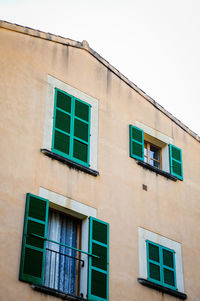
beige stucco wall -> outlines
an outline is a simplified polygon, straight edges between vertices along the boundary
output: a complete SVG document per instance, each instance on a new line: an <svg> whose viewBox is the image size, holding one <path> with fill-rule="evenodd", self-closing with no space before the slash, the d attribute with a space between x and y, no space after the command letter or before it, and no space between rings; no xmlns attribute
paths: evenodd
<svg viewBox="0 0 200 301"><path fill-rule="evenodd" d="M185 292L189 301L199 301L200 289L199 281L200 277L200 184L200 143L161 112L107 68L87 51L1 28L0 33L0 91L1 119L0 130L1 134L0 203L1 213L0 294L1 301L28 300L56 300L56 298L36 292L27 284L18 281L25 200L25 194L29 192L38 195L40 187L54 191L97 209L97 217L110 223L110 301L138 300L159 301L176 300L173 296L166 295L140 285L136 280L139 275L138 242L138 227L142 227L176 241L182 244ZM93 97L99 101L98 169L100 176L94 177L83 172L72 169L56 160L52 160L40 152L43 143L48 74ZM184 180L175 182L139 166L129 155L129 124L134 124L137 120L174 139L175 145L181 148L183 153L183 168ZM148 191L142 190L142 184L147 185Z"/></svg>

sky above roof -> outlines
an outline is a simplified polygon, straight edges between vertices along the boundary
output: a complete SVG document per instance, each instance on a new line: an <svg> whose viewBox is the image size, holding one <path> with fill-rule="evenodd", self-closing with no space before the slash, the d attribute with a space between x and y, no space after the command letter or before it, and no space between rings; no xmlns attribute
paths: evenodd
<svg viewBox="0 0 200 301"><path fill-rule="evenodd" d="M192 130L200 136L200 95L199 90L200 68L200 20L199 16L200 6L199 0L104 0L32 0L0 0L0 19L59 35L79 41L87 40L90 46L139 87Z"/></svg>

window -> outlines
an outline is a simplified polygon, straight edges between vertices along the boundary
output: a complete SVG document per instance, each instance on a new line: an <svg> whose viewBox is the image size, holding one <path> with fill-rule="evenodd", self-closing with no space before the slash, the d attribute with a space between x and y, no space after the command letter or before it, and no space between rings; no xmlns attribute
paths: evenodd
<svg viewBox="0 0 200 301"><path fill-rule="evenodd" d="M181 244L175 241L140 227L138 228L139 250L139 276L138 281L144 285L153 288L157 289L163 292L171 294L180 298L185 299L183 273Z"/></svg>
<svg viewBox="0 0 200 301"><path fill-rule="evenodd" d="M68 94L61 90L55 89L55 101L54 120L53 135L52 150L57 153L61 155L84 165L89 166L89 155L90 133L90 105Z"/></svg>
<svg viewBox="0 0 200 301"><path fill-rule="evenodd" d="M158 147L146 141L144 141L144 162L146 162L153 166L158 167L156 168L161 168L161 148Z"/></svg>
<svg viewBox="0 0 200 301"><path fill-rule="evenodd" d="M131 125L129 126L130 146L130 157L146 163L146 167L150 166L155 167L158 171L161 170L165 172L160 174L166 175L170 172L171 175L183 181L182 157L182 153L181 149L175 146L171 143L172 139L161 133L157 132L155 138L155 130L152 129L139 123L140 126L144 128L144 130L138 127Z"/></svg>
<svg viewBox="0 0 200 301"><path fill-rule="evenodd" d="M49 75L48 78L46 111L45 120L43 145L41 151L47 155L66 163L74 166L87 172L91 171L95 171L94 176L98 174L97 170L98 134L98 100Z"/></svg>
<svg viewBox="0 0 200 301"><path fill-rule="evenodd" d="M174 250L172 250L162 246L149 241L147 241L147 261L148 279L152 281L167 287L174 289L176 289L176 282L175 263L175 258L174 254L175 254Z"/></svg>
<svg viewBox="0 0 200 301"><path fill-rule="evenodd" d="M71 295L75 297L83 296L93 300L99 301L108 300L109 262L109 236L108 234L109 228L108 224L93 217L86 218L86 222L89 220L87 231L83 232L80 228L86 228L86 223L74 216L72 211L68 210L69 215L48 206L52 203L47 199L30 194L27 194L24 224L20 270L20 280L32 283L42 291L52 294L62 294ZM87 206L82 204L81 212L84 212ZM81 245L85 246L89 245L89 249L81 249ZM72 207L78 205L71 202ZM88 290L84 291L85 283ZM83 220L83 213L80 215ZM53 205L57 208L56 204Z"/></svg>

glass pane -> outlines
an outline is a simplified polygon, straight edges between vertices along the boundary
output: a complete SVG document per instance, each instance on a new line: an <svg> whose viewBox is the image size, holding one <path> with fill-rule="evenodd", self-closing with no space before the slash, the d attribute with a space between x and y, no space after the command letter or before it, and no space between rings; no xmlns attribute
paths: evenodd
<svg viewBox="0 0 200 301"><path fill-rule="evenodd" d="M160 261L159 256L159 247L156 246L152 244L150 244L148 245L149 249L149 259L153 260L157 262L158 262Z"/></svg>
<svg viewBox="0 0 200 301"><path fill-rule="evenodd" d="M147 157L144 157L144 162L146 162L147 164L148 161Z"/></svg>
<svg viewBox="0 0 200 301"><path fill-rule="evenodd" d="M68 133L70 133L70 115L68 115L62 112L63 111L56 110L56 120L55 127Z"/></svg>
<svg viewBox="0 0 200 301"><path fill-rule="evenodd" d="M107 269L107 248L97 244L93 243L92 248L92 254L99 256L101 258L95 259L97 258L92 258L92 266L102 269L106 271Z"/></svg>
<svg viewBox="0 0 200 301"><path fill-rule="evenodd" d="M150 146L150 157L159 161L160 159L160 152L159 148L155 147L151 145Z"/></svg>
<svg viewBox="0 0 200 301"><path fill-rule="evenodd" d="M160 266L158 265L152 264L154 263L149 263L149 273L151 278L156 280L159 281L160 281Z"/></svg>
<svg viewBox="0 0 200 301"><path fill-rule="evenodd" d="M80 118L86 121L90 120L89 119L89 106L86 104L77 100L75 100L75 115Z"/></svg>
<svg viewBox="0 0 200 301"><path fill-rule="evenodd" d="M91 272L91 293L96 296L106 299L107 293L107 275L97 271L93 270Z"/></svg>
<svg viewBox="0 0 200 301"><path fill-rule="evenodd" d="M88 145L74 139L74 145L73 156L76 158L85 162L87 162L87 161Z"/></svg>
<svg viewBox="0 0 200 301"><path fill-rule="evenodd" d="M64 134L60 132L55 130L54 144L54 148L64 153L69 154L69 145L70 143L69 136Z"/></svg>
<svg viewBox="0 0 200 301"><path fill-rule="evenodd" d="M57 107L70 113L71 113L71 97L65 94L60 91L57 91L57 105L56 105Z"/></svg>
<svg viewBox="0 0 200 301"><path fill-rule="evenodd" d="M79 138L83 140L88 141L88 124L85 123L77 119L75 119L74 126L74 135Z"/></svg>
<svg viewBox="0 0 200 301"><path fill-rule="evenodd" d="M147 155L147 145L148 144L144 143L144 155L148 156Z"/></svg>
<svg viewBox="0 0 200 301"><path fill-rule="evenodd" d="M173 253L167 250L163 249L163 264L172 268L174 267L173 260Z"/></svg>
<svg viewBox="0 0 200 301"><path fill-rule="evenodd" d="M174 272L170 270L164 268L164 283L174 286L175 285Z"/></svg>
<svg viewBox="0 0 200 301"><path fill-rule="evenodd" d="M150 165L155 166L155 167L160 168L160 163L151 159L150 161Z"/></svg>

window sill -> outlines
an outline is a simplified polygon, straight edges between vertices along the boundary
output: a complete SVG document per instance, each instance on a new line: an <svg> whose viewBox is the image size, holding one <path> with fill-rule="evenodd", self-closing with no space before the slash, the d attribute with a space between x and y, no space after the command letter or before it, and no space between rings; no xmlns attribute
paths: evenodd
<svg viewBox="0 0 200 301"><path fill-rule="evenodd" d="M139 278L137 279L139 283L143 285L157 290L163 293L166 293L173 296L178 298L184 300L187 298L187 295L183 293L177 291L163 286L150 281L143 278Z"/></svg>
<svg viewBox="0 0 200 301"><path fill-rule="evenodd" d="M63 300L78 301L86 301L87 299L81 297L75 296L68 294L65 293L61 291L59 291L55 289L50 288L45 286L32 284L31 287L35 290L39 292L43 293L60 298Z"/></svg>
<svg viewBox="0 0 200 301"><path fill-rule="evenodd" d="M99 175L99 172L95 170L89 168L75 162L71 160L61 156L47 149L40 149L41 152L47 156L53 159L55 159L63 163L68 165L70 167L75 169L80 170L87 173L92 175L95 176Z"/></svg>
<svg viewBox="0 0 200 301"><path fill-rule="evenodd" d="M167 172L160 169L145 162L140 160L136 160L137 164L140 165L145 168L155 172L158 174L159 174L165 177L174 181L177 181L177 177L174 176Z"/></svg>

